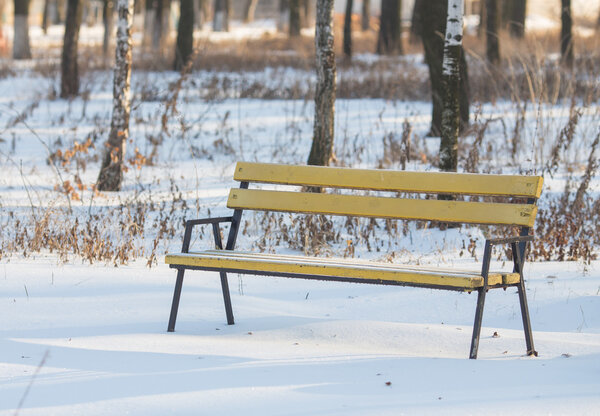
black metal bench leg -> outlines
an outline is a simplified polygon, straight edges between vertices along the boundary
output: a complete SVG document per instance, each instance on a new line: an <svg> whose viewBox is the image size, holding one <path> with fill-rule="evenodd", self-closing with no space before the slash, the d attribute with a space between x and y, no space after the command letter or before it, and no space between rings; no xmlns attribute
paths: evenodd
<svg viewBox="0 0 600 416"><path fill-rule="evenodd" d="M227 274L224 272L220 272L221 284L223 295L225 308L227 319L227 325L234 325L234 318L233 314L231 301L229 287L227 278Z"/></svg>
<svg viewBox="0 0 600 416"><path fill-rule="evenodd" d="M526 295L524 282L522 278L518 286L518 291L520 303L523 325L524 330L527 349L527 355L533 355L537 357L538 355L534 348L532 332L529 313L527 300Z"/></svg>
<svg viewBox="0 0 600 416"><path fill-rule="evenodd" d="M470 353L470 359L476 359L477 357L480 336L482 321L483 312L485 300L486 292L485 288L478 289L477 307L475 317Z"/></svg>
<svg viewBox="0 0 600 416"><path fill-rule="evenodd" d="M174 332L175 325L176 321L180 298L182 288L184 273L184 269L179 269L177 273L177 278L175 286L169 322L168 327L168 332Z"/></svg>

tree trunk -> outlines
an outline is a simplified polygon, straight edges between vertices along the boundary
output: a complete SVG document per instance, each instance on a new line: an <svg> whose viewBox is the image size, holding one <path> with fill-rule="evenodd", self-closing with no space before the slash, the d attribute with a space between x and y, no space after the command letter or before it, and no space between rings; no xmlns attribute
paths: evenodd
<svg viewBox="0 0 600 416"><path fill-rule="evenodd" d="M152 50L162 52L166 44L170 31L170 18L171 0L146 0L144 15L144 31L142 45L146 48L152 48Z"/></svg>
<svg viewBox="0 0 600 416"><path fill-rule="evenodd" d="M562 9L561 10L561 62L567 69L572 69L574 61L573 41L572 32L572 27L571 0L561 0Z"/></svg>
<svg viewBox="0 0 600 416"><path fill-rule="evenodd" d="M401 39L401 0L381 0L381 8L380 27L377 45L377 53L387 55L401 55L403 51Z"/></svg>
<svg viewBox="0 0 600 416"><path fill-rule="evenodd" d="M104 0L103 9L103 22L104 26L103 47L103 53L104 59L107 59L109 51L109 46L111 41L112 35L114 28L114 0Z"/></svg>
<svg viewBox="0 0 600 416"><path fill-rule="evenodd" d="M218 32L222 31L227 32L229 31L229 18L231 6L230 0L215 0L214 8L213 31Z"/></svg>
<svg viewBox="0 0 600 416"><path fill-rule="evenodd" d="M61 67L61 89L60 98L69 98L77 96L79 92L78 55L78 41L79 33L82 17L82 12L83 4L82 0L68 0L62 56Z"/></svg>
<svg viewBox="0 0 600 416"><path fill-rule="evenodd" d="M300 0L289 0L289 37L296 37L300 36L301 23L300 14Z"/></svg>
<svg viewBox="0 0 600 416"><path fill-rule="evenodd" d="M194 16L194 0L180 0L180 17L178 27L178 31L174 67L175 71L180 71L185 67L192 56L193 48Z"/></svg>
<svg viewBox="0 0 600 416"><path fill-rule="evenodd" d="M156 24L157 0L146 0L144 12L144 23L142 45L145 48L149 48L153 45L153 41Z"/></svg>
<svg viewBox="0 0 600 416"><path fill-rule="evenodd" d="M460 57L462 53L463 21L463 0L448 0L448 9L443 56L443 73L444 103L442 115L442 125L439 157L440 169L444 171L457 171L457 157L458 139L460 124L459 96L460 76Z"/></svg>
<svg viewBox="0 0 600 416"><path fill-rule="evenodd" d="M29 35L29 26L28 22L29 14L29 8L30 0L14 0L14 28L13 51L13 59L32 59Z"/></svg>
<svg viewBox="0 0 600 416"><path fill-rule="evenodd" d="M255 11L258 3L258 0L246 0L244 7L244 22L247 23L253 22L254 20Z"/></svg>
<svg viewBox="0 0 600 416"><path fill-rule="evenodd" d="M327 166L333 157L334 123L336 84L336 67L334 47L333 20L333 0L317 0L315 37L317 81L315 95L315 111L313 140L308 161L308 165L318 165Z"/></svg>
<svg viewBox="0 0 600 416"><path fill-rule="evenodd" d="M444 91L442 76L442 68L444 45L442 34L446 33L447 7L447 0L416 0L415 5L414 17L418 31L423 43L425 55L425 60L429 69L432 97L432 123L428 136L440 136L442 125L442 115ZM461 131L469 124L469 93L467 65L464 53L460 53L460 93L459 97L460 115L460 127Z"/></svg>
<svg viewBox="0 0 600 416"><path fill-rule="evenodd" d="M279 0L279 16L277 28L279 32L285 32L289 24L289 0Z"/></svg>
<svg viewBox="0 0 600 416"><path fill-rule="evenodd" d="M314 23L314 19L313 17L315 13L314 7L313 0L301 0L301 28L310 28Z"/></svg>
<svg viewBox="0 0 600 416"><path fill-rule="evenodd" d="M526 5L526 0L510 0L509 15L509 21L508 25L510 34L512 38L520 39L524 37L525 29Z"/></svg>
<svg viewBox="0 0 600 416"><path fill-rule="evenodd" d="M49 18L50 0L44 0L44 4L42 20L42 30L44 34L47 34L47 30L49 25Z"/></svg>
<svg viewBox="0 0 600 416"><path fill-rule="evenodd" d="M361 27L362 31L366 31L370 29L370 0L363 0L362 2L361 13Z"/></svg>
<svg viewBox="0 0 600 416"><path fill-rule="evenodd" d="M343 35L343 52L346 58L351 58L352 54L352 18L353 0L346 0L346 5L344 22Z"/></svg>
<svg viewBox="0 0 600 416"><path fill-rule="evenodd" d="M480 0L479 21L479 23L477 29L477 36L478 38L482 38L487 29L487 0Z"/></svg>
<svg viewBox="0 0 600 416"><path fill-rule="evenodd" d="M488 62L492 65L498 65L500 61L499 27L500 17L498 0L486 0L485 10L486 8L486 55Z"/></svg>
<svg viewBox="0 0 600 416"><path fill-rule="evenodd" d="M203 26L205 19L205 5L206 7L205 1L207 0L194 0L193 5L194 3L194 25L195 29L201 30Z"/></svg>
<svg viewBox="0 0 600 416"><path fill-rule="evenodd" d="M113 88L113 109L111 127L100 172L97 181L97 188L101 191L120 191L123 175L123 163L125 148L129 135L130 101L130 84L132 51L131 30L133 19L133 12L134 0L117 0L118 23L117 28L117 40Z"/></svg>

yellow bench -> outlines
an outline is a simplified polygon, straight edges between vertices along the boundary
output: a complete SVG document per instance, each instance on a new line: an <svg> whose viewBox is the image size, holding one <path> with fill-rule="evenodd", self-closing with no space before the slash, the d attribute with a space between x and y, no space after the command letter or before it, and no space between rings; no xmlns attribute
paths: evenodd
<svg viewBox="0 0 600 416"><path fill-rule="evenodd" d="M485 295L489 289L516 287L519 296L528 355L538 355L534 349L523 276L523 266L527 242L534 238L530 233L537 211L535 203L541 194L543 178L538 176L474 174L375 170L237 162L234 178L241 186L230 190L227 206L234 210L231 216L187 221L181 253L167 254L165 262L178 271L168 328L169 333L174 331L185 269L215 271L220 273L228 325L234 323L227 278L227 272L375 284L410 286L463 291L478 291L478 297L469 358L477 357ZM255 210L299 213L477 224L514 226L520 228L519 236L486 240L481 273L436 267L402 265L379 262L234 251L243 210ZM189 251L193 227L204 224L212 225L216 249L195 252ZM489 271L492 245L511 244L513 267L511 272ZM399 193L492 197L499 202L481 202L477 198L465 201L434 199L421 199L389 196L389 192ZM289 190L248 189L250 183L282 185L297 187ZM225 248L221 242L220 223L231 223ZM369 196L338 192L343 189L371 191ZM338 193L314 193L305 190L316 187L332 189Z"/></svg>

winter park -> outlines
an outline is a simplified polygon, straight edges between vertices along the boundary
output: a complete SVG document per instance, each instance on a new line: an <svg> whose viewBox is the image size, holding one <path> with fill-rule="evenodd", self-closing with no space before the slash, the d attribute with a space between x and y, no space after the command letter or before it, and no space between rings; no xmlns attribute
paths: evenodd
<svg viewBox="0 0 600 416"><path fill-rule="evenodd" d="M600 5L595 0L0 0L0 415L598 415L600 403Z"/></svg>

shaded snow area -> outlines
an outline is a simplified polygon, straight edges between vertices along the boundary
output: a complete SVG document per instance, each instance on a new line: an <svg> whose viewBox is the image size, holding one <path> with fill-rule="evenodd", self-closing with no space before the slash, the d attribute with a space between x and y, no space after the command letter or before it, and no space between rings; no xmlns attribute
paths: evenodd
<svg viewBox="0 0 600 416"><path fill-rule="evenodd" d="M227 327L218 275L210 272L187 272L175 334L166 331L176 273L164 264L164 253L181 249L184 219L231 214L225 205L236 160L304 164L311 145L314 107L311 99L280 99L303 96L314 81L309 71L277 68L245 73L192 72L177 95L178 74L135 71L132 76L133 103L123 188L119 193L93 193L111 116L111 71L88 71L82 76L83 96L71 101L57 99L58 73L33 65L24 65L0 79L0 390L0 415L335 415L542 414L596 415L600 406L600 262L527 262L525 274L537 358L526 356L518 297L514 289L490 291L487 297L478 360L467 359L477 295L425 289L229 275L236 325ZM486 134L476 143L475 132L461 140L460 169L471 161L478 172L545 174L540 213L567 190L574 194L583 177L600 119L598 103L578 106L581 114L569 147L560 152L560 167L549 165L557 135L573 117L569 102L519 107L505 101L473 107L473 126ZM412 139L407 170L435 170L440 138L429 138L430 103L341 98L336 102L335 165L352 167L402 169L397 153L404 132ZM466 226L443 231L424 225L391 226L386 222L352 222L338 217L330 247L310 247L311 254L345 256L402 263L480 269L484 242L495 230ZM303 226L292 217L244 213L238 248L302 254ZM290 92L271 99L252 99L252 88ZM210 248L211 237L208 231L194 236L193 247ZM600 181L593 177L586 192L597 199ZM491 269L511 269L510 263L497 260ZM340 77L362 75L343 71Z"/></svg>
<svg viewBox="0 0 600 416"><path fill-rule="evenodd" d="M488 293L478 360L467 360L476 296L435 290L319 282L267 277L230 276L236 325L226 326L217 273L190 272L185 284L176 332L167 334L166 329L175 272L162 266L148 270L142 263L118 268L75 265L56 266L52 260L39 258L34 261L14 261L0 265L0 415L12 415L22 401L21 415L192 414L300 415L499 414L596 414L600 401L600 327L599 308L600 274L597 267L584 277L576 263L536 263L526 268L532 322L538 358L526 357L517 296L513 289Z"/></svg>

